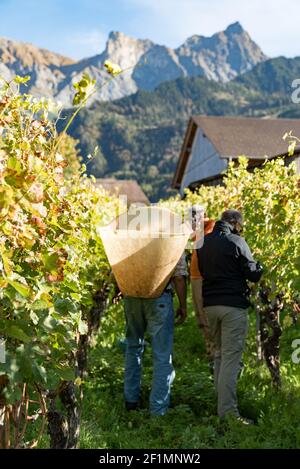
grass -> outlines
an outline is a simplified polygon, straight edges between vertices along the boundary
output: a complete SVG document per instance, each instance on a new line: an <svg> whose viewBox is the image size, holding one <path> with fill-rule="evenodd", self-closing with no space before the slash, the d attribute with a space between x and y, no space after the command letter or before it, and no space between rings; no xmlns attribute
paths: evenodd
<svg viewBox="0 0 300 469"><path fill-rule="evenodd" d="M172 390L172 407L164 417L151 417L148 411L148 399L151 386L151 346L146 346L144 357L144 378L142 388L142 408L138 411L128 412L124 409L123 390L124 353L117 342L123 331L123 316L121 307L115 307L105 319L94 346L89 355L89 374L84 384L84 402L80 442L80 448L99 448L118 449L131 448L156 449L179 448L300 448L300 364L293 364L291 359L292 349L292 339L300 337L300 325L286 327L282 339L281 355L282 363L282 389L276 390L270 386L270 375L265 365L257 363L255 349L255 319L252 314L250 331L244 356L245 367L239 382L238 392L240 410L242 414L255 419L256 425L249 427L232 422L226 425L220 422L216 415L216 401L211 374L205 357L203 340L193 315L191 304L189 302L189 317L185 324L176 328L174 346L174 363L176 375Z"/></svg>

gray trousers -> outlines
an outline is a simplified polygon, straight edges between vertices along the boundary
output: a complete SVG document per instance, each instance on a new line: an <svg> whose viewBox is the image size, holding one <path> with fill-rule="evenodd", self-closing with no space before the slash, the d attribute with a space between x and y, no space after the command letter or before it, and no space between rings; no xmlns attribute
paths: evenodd
<svg viewBox="0 0 300 469"><path fill-rule="evenodd" d="M218 414L220 418L224 417L227 413L239 415L237 400L237 380L240 369L240 365L246 338L248 326L248 310L229 306L218 305L205 307L205 311L208 319L210 332L215 346L215 361L214 376L215 386L218 397Z"/></svg>

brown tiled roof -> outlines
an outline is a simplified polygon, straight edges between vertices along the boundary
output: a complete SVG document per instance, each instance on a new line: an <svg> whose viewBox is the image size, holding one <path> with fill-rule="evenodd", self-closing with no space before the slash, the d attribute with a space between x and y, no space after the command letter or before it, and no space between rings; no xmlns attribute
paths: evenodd
<svg viewBox="0 0 300 469"><path fill-rule="evenodd" d="M127 195L128 206L133 203L137 203L150 204L149 200L137 182L133 180L120 180L113 178L104 178L102 179L98 178L95 183L96 185L100 185L106 190L110 193L116 195Z"/></svg>
<svg viewBox="0 0 300 469"><path fill-rule="evenodd" d="M221 157L237 157L243 154L252 158L262 158L274 156L287 153L287 142L282 139L284 133L292 130L294 135L300 136L300 119L267 119L234 117L196 116L192 118L196 122L197 126L202 128L207 137L211 140Z"/></svg>
<svg viewBox="0 0 300 469"><path fill-rule="evenodd" d="M288 144L282 138L285 133L291 130L295 136L300 136L300 119L267 119L242 117L208 116L193 116L190 120L188 126L173 182L173 187L179 187L181 182L190 153L194 138L197 128L201 128L206 136L211 142L222 158L237 158L243 154L253 160L258 160L281 155L286 155Z"/></svg>

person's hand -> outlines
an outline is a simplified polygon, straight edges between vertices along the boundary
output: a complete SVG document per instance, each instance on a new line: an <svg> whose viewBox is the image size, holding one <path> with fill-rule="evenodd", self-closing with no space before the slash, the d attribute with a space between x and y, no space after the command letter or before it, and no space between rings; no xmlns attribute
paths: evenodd
<svg viewBox="0 0 300 469"><path fill-rule="evenodd" d="M178 318L175 323L175 325L179 325L183 323L186 320L187 316L187 311L186 307L179 307L176 311L175 317Z"/></svg>

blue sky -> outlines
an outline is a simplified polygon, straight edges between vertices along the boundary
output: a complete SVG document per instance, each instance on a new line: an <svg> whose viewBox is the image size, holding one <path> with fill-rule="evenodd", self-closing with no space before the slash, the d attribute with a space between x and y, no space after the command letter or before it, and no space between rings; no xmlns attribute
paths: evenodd
<svg viewBox="0 0 300 469"><path fill-rule="evenodd" d="M229 24L238 20L268 56L285 55L289 57L300 55L300 0L151 0L0 0L0 36L34 44L77 59L94 55L103 51L108 33L112 30L117 30L137 38L148 38L158 43L173 47L177 47L188 37L194 34L210 35L225 28Z"/></svg>

